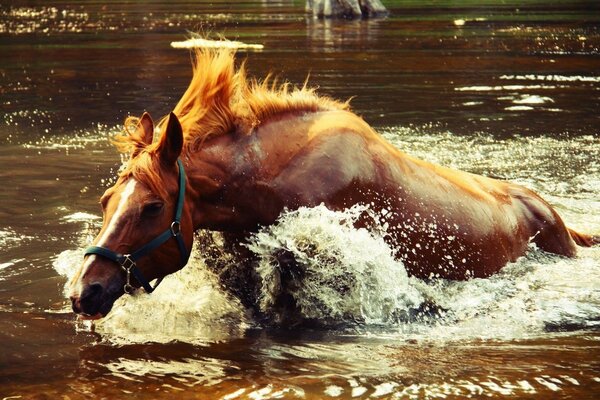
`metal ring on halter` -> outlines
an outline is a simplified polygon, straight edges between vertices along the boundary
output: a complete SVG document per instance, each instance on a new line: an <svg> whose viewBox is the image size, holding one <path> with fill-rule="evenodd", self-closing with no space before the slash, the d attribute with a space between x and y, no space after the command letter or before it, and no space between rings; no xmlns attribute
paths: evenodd
<svg viewBox="0 0 600 400"><path fill-rule="evenodd" d="M126 272L126 282L124 286L124 292L127 294L132 294L135 289L131 284L131 270L136 264L134 260L132 259L130 254L125 254L120 264L122 269Z"/></svg>
<svg viewBox="0 0 600 400"><path fill-rule="evenodd" d="M134 293L135 289L135 287L133 287L129 282L125 284L123 288L125 293L130 295ZM127 275L129 281L129 272Z"/></svg>
<svg viewBox="0 0 600 400"><path fill-rule="evenodd" d="M181 229L180 222L178 221L173 221L170 227L171 232L174 237L176 237L181 234Z"/></svg>

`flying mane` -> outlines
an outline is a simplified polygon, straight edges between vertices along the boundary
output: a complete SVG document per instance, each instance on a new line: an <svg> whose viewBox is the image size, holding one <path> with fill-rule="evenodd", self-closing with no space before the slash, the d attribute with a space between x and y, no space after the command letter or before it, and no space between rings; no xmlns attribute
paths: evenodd
<svg viewBox="0 0 600 400"><path fill-rule="evenodd" d="M203 142L209 137L232 133L251 134L254 129L275 116L287 113L302 112L310 112L349 109L349 102L340 102L325 96L316 95L314 88L309 88L306 83L301 87L294 87L287 83L280 84L269 75L262 81L247 78L244 62L236 69L235 62L235 51L228 49L203 49L194 51L192 64L193 76L187 89L173 110L180 122L184 133L184 152L189 156L200 148ZM131 155L131 160L121 174L121 178L126 178L131 175L147 183L156 194L163 195L151 155L156 148L157 141L148 146L142 139L139 128L139 117L130 117L126 119L123 133L115 138L114 143L120 151ZM158 130L162 135L166 129L166 117L158 123Z"/></svg>
<svg viewBox="0 0 600 400"><path fill-rule="evenodd" d="M274 116L287 113L349 109L349 102L340 102L325 96L316 95L314 88L309 88L306 83L301 87L292 87L288 82L280 84L269 75L262 81L247 78L244 63L237 69L235 65L235 51L228 49L204 49L195 51L192 64L193 76L187 89L173 110L182 125L187 150L196 151L208 137L230 133L250 134L253 129ZM129 117L125 123L125 134L118 137L116 141L117 147L121 150L129 151L139 146L139 138L131 129L136 127L139 119L135 117ZM166 118L158 123L159 131L164 131Z"/></svg>

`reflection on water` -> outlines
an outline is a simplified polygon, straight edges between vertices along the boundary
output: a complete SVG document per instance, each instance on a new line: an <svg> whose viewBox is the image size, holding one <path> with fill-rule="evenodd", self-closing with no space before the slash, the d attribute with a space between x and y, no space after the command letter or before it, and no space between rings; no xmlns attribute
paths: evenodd
<svg viewBox="0 0 600 400"><path fill-rule="evenodd" d="M16 1L0 7L0 271L0 396L173 398L444 398L484 397L593 398L600 388L598 353L600 249L581 249L578 259L562 259L534 250L490 279L464 282L422 281L407 277L401 264L392 259L379 234L351 229L352 211L334 213L318 207L284 215L279 225L264 230L252 239L264 283L261 303L266 310L279 289L272 255L283 247L303 260L309 279L300 279L292 290L307 317L331 323L329 329L264 330L219 283L203 264L203 248L197 245L190 266L165 281L155 294L121 298L109 318L96 324L76 322L62 293L66 279L81 260L81 252L101 225L98 197L111 182L122 161L108 141L126 115L150 111L156 119L170 111L190 77L188 52L170 48L170 42L185 40L186 30L224 33L228 38L265 45L264 51L244 53L250 73L260 77L271 71L300 85L306 77L324 93L343 99L355 96L352 107L399 148L420 158L476 173L513 180L538 191L555 206L570 226L585 232L600 232L599 74L596 63L600 50L599 16L594 5L583 2L503 2L418 2L389 0L390 18L365 21L321 21L305 17L301 1L235 2L186 1L171 3L110 1L105 3Z"/></svg>
<svg viewBox="0 0 600 400"><path fill-rule="evenodd" d="M329 19L307 19L306 24L306 30L309 41L308 45L315 51L328 53L342 50L346 47L352 47L364 50L369 50L364 46L369 44L372 40L377 39L377 34L380 33L379 27L386 22L376 19L346 21L348 23L340 24L336 20Z"/></svg>

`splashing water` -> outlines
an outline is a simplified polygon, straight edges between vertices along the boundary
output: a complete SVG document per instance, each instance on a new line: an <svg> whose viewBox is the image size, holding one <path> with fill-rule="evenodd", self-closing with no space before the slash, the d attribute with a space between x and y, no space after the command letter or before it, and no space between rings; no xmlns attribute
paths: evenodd
<svg viewBox="0 0 600 400"><path fill-rule="evenodd" d="M366 206L357 206L342 212L329 210L323 205L312 208L303 208L282 214L277 223L253 235L247 245L257 258L255 265L261 284L257 308L264 313L277 313L276 298L285 293L294 299L300 317L328 324L351 323L362 329L382 331L400 340L413 339L443 341L474 339L517 339L537 337L551 331L597 328L600 324L600 275L598 271L599 248L581 249L578 259L568 259L544 253L532 247L529 253L490 278L462 282L439 280L427 282L408 276L401 262L393 259L392 252L383 239L384 228L369 230L353 227L361 213L370 212ZM206 270L200 249L197 245L189 264L182 271L167 277L153 295L139 294L119 298L108 317L96 323L95 330L109 341L120 343L181 341L196 343L241 335L252 323L242 305L218 285L216 276ZM54 263L56 271L68 277L82 258L80 252L68 251L62 253ZM280 260L282 251L294 258L293 270L285 270L291 265ZM431 304L438 310L434 313L425 313Z"/></svg>
<svg viewBox="0 0 600 400"><path fill-rule="evenodd" d="M437 305L448 311L437 325L418 331L426 334L428 339L454 340L467 339L521 339L537 337L549 331L566 331L598 327L600 316L600 299L597 288L600 283L598 276L597 250L585 249L580 251L579 259L568 259L544 253L532 248L527 255L508 265L498 274L486 279L474 279L463 282L441 280L429 285L421 286L431 297Z"/></svg>
<svg viewBox="0 0 600 400"><path fill-rule="evenodd" d="M600 277L598 273L599 248L580 248L578 258L570 259L551 255L538 250L532 245L528 253L490 278L465 281L436 280L427 282L408 276L402 264L392 257L392 251L383 240L383 228L380 233L354 228L353 224L366 207L358 206L344 212L335 212L320 206L311 209L303 208L283 215L278 223L255 235L249 246L259 257L258 271L263 281L260 306L265 311L272 306L279 292L285 288L294 297L304 317L324 321L358 321L367 325L375 324L386 325L395 333L406 339L452 340L471 339L508 339L536 337L548 331L558 331L597 328L600 324ZM282 249L291 252L302 270L297 282L287 287L281 283L282 270L275 255ZM424 312L432 307L436 308L434 313Z"/></svg>
<svg viewBox="0 0 600 400"><path fill-rule="evenodd" d="M285 295L292 299L300 318L318 321L327 326L351 325L392 336L396 340L418 339L439 341L479 339L503 340L541 337L549 332L594 329L600 326L600 248L579 248L578 257L569 259L546 254L532 247L528 253L492 277L461 282L443 280L425 281L410 277L383 239L387 228L367 206L357 206L345 211L332 211L323 206L284 212L277 222L250 237L247 246L255 260L246 267L254 269L258 278L256 308L278 321L286 310L278 308L278 299ZM412 128L395 128L384 134L390 141L409 153L430 161L484 175L499 175L533 188L553 204L570 227L589 233L600 232L600 215L596 212L600 190L600 165L597 158L598 142L594 137L585 136L566 139L518 137L500 140L488 135L469 137L417 131ZM256 324L246 309L219 284L217 274L208 268L208 250L197 243L188 265L181 271L167 278L152 295L123 296L114 306L107 318L94 323L94 329L107 340L121 343L181 341L195 343L242 335L245 329ZM70 214L63 218L68 223L82 223L80 250L62 252L54 262L54 268L61 276L70 277L81 262L82 249L99 227L99 219L67 209ZM370 230L354 228L361 213L368 213L375 225ZM236 265L241 261L221 250L221 265ZM0 241L10 243L13 231L0 232Z"/></svg>
<svg viewBox="0 0 600 400"><path fill-rule="evenodd" d="M308 319L338 321L343 320L364 322L368 324L391 323L398 318L398 314L405 314L417 308L424 300L414 286L414 278L409 278L402 263L394 259L392 251L383 239L383 231L373 233L363 228L355 229L354 225L362 213L368 210L363 206L355 206L343 212L334 212L322 205L312 208L303 208L283 214L276 225L267 228L255 235L248 246L259 258L257 271L262 281L262 289L259 308L266 313L274 304L278 296L285 290L294 298L302 317ZM289 252L299 269L292 278L296 281L287 286L283 276L285 272L274 255L282 251Z"/></svg>
<svg viewBox="0 0 600 400"><path fill-rule="evenodd" d="M151 296L139 291L132 296L123 296L116 301L111 312L103 319L95 322L83 321L80 329L88 330L92 328L106 340L118 344L153 342L160 343L179 341L197 344L239 336L247 329L248 325L244 311L240 304L218 288L218 284L214 276L204 268L196 247L186 267L166 278ZM58 256L54 263L54 268L58 273L71 279L82 258L82 251L65 251ZM65 288L65 296L69 290L67 281Z"/></svg>

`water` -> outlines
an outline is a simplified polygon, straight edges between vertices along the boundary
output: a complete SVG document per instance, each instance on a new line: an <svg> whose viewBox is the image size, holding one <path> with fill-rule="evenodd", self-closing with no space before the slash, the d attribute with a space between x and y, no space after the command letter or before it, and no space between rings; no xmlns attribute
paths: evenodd
<svg viewBox="0 0 600 400"><path fill-rule="evenodd" d="M98 199L120 166L120 158L108 141L126 115L149 111L156 118L170 111L191 76L187 51L170 48L170 42L184 40L187 30L220 33L243 42L264 44L264 50L241 53L252 75L262 77L270 70L299 85L310 71L310 80L323 93L342 99L354 96L353 108L403 151L444 165L519 182L543 194L574 229L600 233L600 68L600 14L594 2L407 2L387 1L392 17L373 21L317 21L305 18L299 1L158 3L18 1L0 5L0 344L0 395L21 398L125 398L386 398L594 398L600 389L599 339L600 303L600 248L582 249L575 260L548 255L534 249L491 279L464 282L422 281L408 277L381 239L385 226L372 233L350 227L357 210L336 214L320 207L284 214L278 224L258 232L250 245L260 261L258 271L265 288L260 294L260 308L278 318L272 301L282 289L272 255L284 249L302 261L303 278L285 289L301 303L302 316L320 321L325 329L262 329L235 299L220 287L217 278L204 264L205 247L196 246L189 266L164 281L155 294L120 299L107 319L94 325L76 321L64 296L64 284L100 225Z"/></svg>

